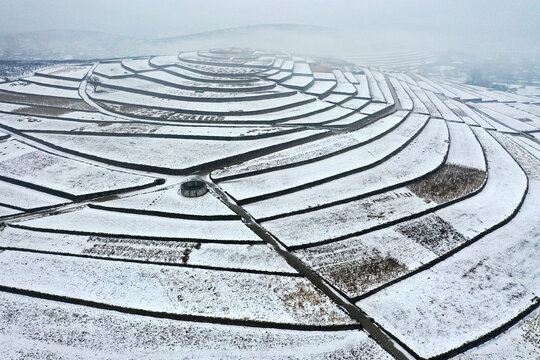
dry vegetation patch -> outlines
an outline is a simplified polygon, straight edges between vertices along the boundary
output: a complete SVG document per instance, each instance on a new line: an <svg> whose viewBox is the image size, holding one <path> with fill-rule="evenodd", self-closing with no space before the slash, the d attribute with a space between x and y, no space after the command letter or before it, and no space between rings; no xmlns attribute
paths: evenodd
<svg viewBox="0 0 540 360"><path fill-rule="evenodd" d="M83 253L88 255L142 260L188 264L189 257L192 252L201 248L201 244L197 243L145 240L95 236L90 236L88 239L89 248L84 249Z"/></svg>
<svg viewBox="0 0 540 360"><path fill-rule="evenodd" d="M328 306L328 297L316 288L307 283L301 278L291 278L290 286L279 288L274 286L273 290L280 299L285 304L287 309L297 321L305 321L306 316L317 322L324 323L332 323L341 322L349 319L345 313Z"/></svg>
<svg viewBox="0 0 540 360"><path fill-rule="evenodd" d="M459 166L454 164L445 164L435 172L420 180L414 182L406 187L411 191L418 196L440 204L462 197L480 188L486 177L486 172L481 170Z"/></svg>
<svg viewBox="0 0 540 360"><path fill-rule="evenodd" d="M31 105L39 105L51 107L56 107L74 110L91 111L95 111L95 109L91 107L82 100L64 98L52 96L48 96L25 94L17 94L4 92L0 91L0 101Z"/></svg>
<svg viewBox="0 0 540 360"><path fill-rule="evenodd" d="M454 229L451 225L438 216L432 214L419 219L407 222L402 224L397 227L397 230L411 239L432 251L438 255L442 255L465 241L465 237Z"/></svg>
<svg viewBox="0 0 540 360"><path fill-rule="evenodd" d="M24 106L13 111L19 113L30 115L39 116L59 116L67 114L74 110L63 108L54 107L32 106Z"/></svg>
<svg viewBox="0 0 540 360"><path fill-rule="evenodd" d="M167 119L175 113L172 111L162 110L140 106L134 105L109 103L100 101L96 101L100 106L110 111L123 114L136 116L137 117L147 117L154 118Z"/></svg>
<svg viewBox="0 0 540 360"><path fill-rule="evenodd" d="M401 275L406 273L408 268L396 259L386 254L382 254L378 249L361 249L361 253L358 254L353 261L348 261L336 264L332 266L320 269L322 275L331 283L338 284L341 289L347 293L352 294L357 294L364 293Z"/></svg>
<svg viewBox="0 0 540 360"><path fill-rule="evenodd" d="M533 315L525 320L519 325L523 331L523 339L531 344L540 352L540 312L536 311Z"/></svg>

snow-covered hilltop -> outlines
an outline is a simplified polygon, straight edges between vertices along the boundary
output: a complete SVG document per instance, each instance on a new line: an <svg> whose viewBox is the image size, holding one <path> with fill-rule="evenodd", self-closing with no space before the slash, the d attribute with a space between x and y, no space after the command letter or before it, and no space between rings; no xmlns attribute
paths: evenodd
<svg viewBox="0 0 540 360"><path fill-rule="evenodd" d="M223 48L159 56L72 63L37 70L33 75L0 83L0 352L6 358L153 358L480 359L533 359L538 349L540 281L540 93L518 95L419 75L284 53L235 48ZM195 177L205 183L210 192L190 199L181 195L180 184Z"/></svg>

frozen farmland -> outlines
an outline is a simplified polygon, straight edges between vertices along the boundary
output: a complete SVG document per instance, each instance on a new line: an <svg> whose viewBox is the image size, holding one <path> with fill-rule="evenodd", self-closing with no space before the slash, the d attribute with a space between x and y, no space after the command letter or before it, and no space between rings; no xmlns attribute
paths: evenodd
<svg viewBox="0 0 540 360"><path fill-rule="evenodd" d="M199 358L432 359L535 359L540 352L540 96L515 95L407 73L283 53L227 48L160 56L53 66L19 79L0 83L0 355L7 359ZM187 181L194 197L183 196Z"/></svg>

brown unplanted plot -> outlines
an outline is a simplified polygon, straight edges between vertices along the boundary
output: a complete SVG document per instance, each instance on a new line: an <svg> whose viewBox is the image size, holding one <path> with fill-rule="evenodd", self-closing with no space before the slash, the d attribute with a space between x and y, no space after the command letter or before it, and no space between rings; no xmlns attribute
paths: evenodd
<svg viewBox="0 0 540 360"><path fill-rule="evenodd" d="M535 313L525 320L519 325L523 331L523 339L527 342L533 344L540 352L540 312L536 311Z"/></svg>
<svg viewBox="0 0 540 360"><path fill-rule="evenodd" d="M188 264L190 253L201 248L201 243L193 243L151 240L117 238L94 236L90 236L87 241L91 247L84 249L83 253L88 255L101 256L163 262Z"/></svg>
<svg viewBox="0 0 540 360"><path fill-rule="evenodd" d="M486 172L481 170L459 166L454 164L446 164L422 180L416 181L406 187L417 196L441 204L464 196L473 192L481 187L486 177Z"/></svg>
<svg viewBox="0 0 540 360"><path fill-rule="evenodd" d="M159 118L166 119L175 114L173 111L155 109L142 106L133 105L127 104L120 104L110 103L102 101L96 101L99 105L107 110L118 113L135 116L136 117L144 117Z"/></svg>
<svg viewBox="0 0 540 360"><path fill-rule="evenodd" d="M436 215L432 214L421 218L401 224L397 227L398 231L438 255L442 255L462 243L466 241L465 237L453 228L452 225Z"/></svg>
<svg viewBox="0 0 540 360"><path fill-rule="evenodd" d="M305 318L308 313L311 319L323 322L333 322L340 321L347 317L346 315L338 310L332 309L328 309L324 306L325 304L326 296L314 287L308 286L301 282L300 278L291 278L290 287L280 288L274 288L274 292L278 295L296 319L300 320Z"/></svg>
<svg viewBox="0 0 540 360"><path fill-rule="evenodd" d="M31 105L39 105L47 107L54 107L68 109L70 110L93 111L95 110L87 104L82 100L63 98L52 96L33 95L8 93L4 92L0 92L0 101Z"/></svg>
<svg viewBox="0 0 540 360"><path fill-rule="evenodd" d="M59 116L67 114L73 111L69 109L63 108L53 107L31 106L25 106L15 110L16 113L20 113L29 115L40 116Z"/></svg>
<svg viewBox="0 0 540 360"><path fill-rule="evenodd" d="M320 269L321 273L329 282L337 285L345 292L349 294L356 294L360 295L407 272L407 267L392 257L381 253L376 249L361 249L362 254L355 256L353 261L342 262L322 269Z"/></svg>

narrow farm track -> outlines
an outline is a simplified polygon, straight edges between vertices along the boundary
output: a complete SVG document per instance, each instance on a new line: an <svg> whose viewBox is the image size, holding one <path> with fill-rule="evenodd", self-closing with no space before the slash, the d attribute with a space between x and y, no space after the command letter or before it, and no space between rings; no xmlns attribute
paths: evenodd
<svg viewBox="0 0 540 360"><path fill-rule="evenodd" d="M324 280L314 271L293 254L287 250L285 246L265 229L246 211L242 207L237 205L219 186L214 183L207 177L206 181L209 187L213 190L220 200L224 202L227 206L241 217L246 225L256 234L262 239L269 244L295 269L337 304L350 316L361 324L363 329L367 331L380 345L396 359L405 360L412 358L405 350L394 341L364 313L335 288Z"/></svg>

